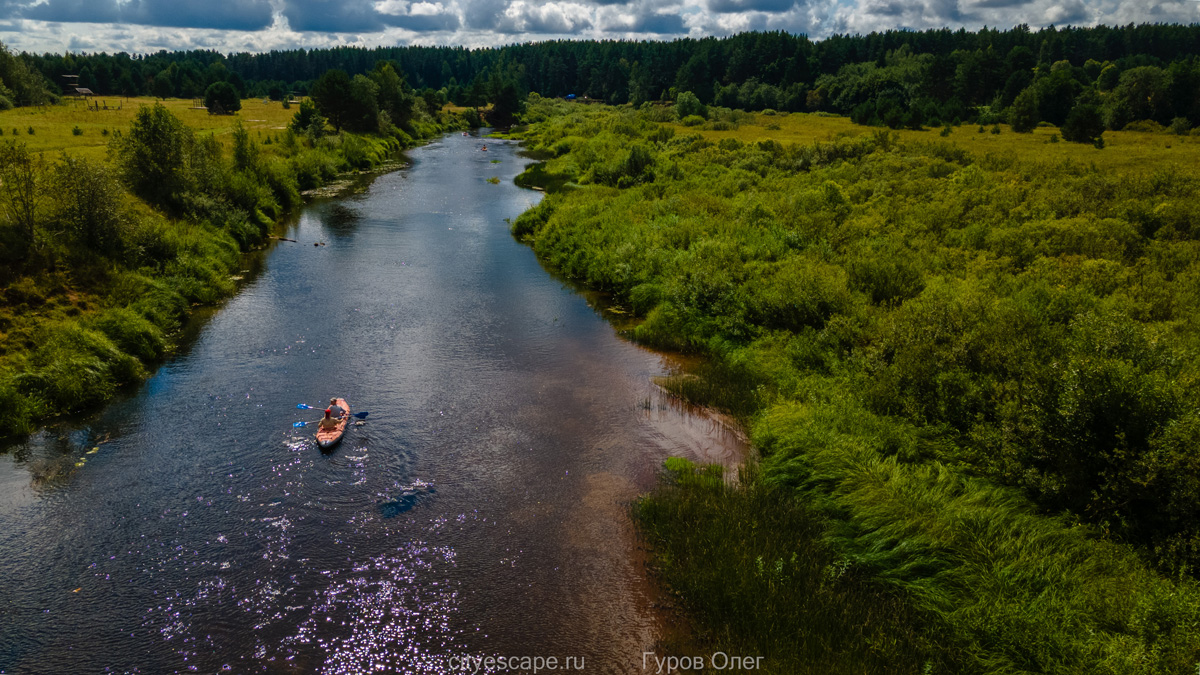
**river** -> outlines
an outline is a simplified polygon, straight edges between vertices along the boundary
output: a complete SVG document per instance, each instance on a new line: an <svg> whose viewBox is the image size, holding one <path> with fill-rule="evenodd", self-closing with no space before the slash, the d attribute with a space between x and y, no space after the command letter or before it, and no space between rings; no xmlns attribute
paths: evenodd
<svg viewBox="0 0 1200 675"><path fill-rule="evenodd" d="M669 359L622 340L581 294L543 270L530 250L510 237L507 222L540 199L511 182L527 163L510 142L451 135L409 153L409 167L374 179L360 194L311 204L269 252L238 294L201 322L183 349L140 387L98 412L48 428L0 453L0 673L199 672L443 673L463 664L461 656L540 656L588 673L635 673L665 627L628 513L629 502L653 485L660 462L670 454L733 464L745 449L725 428L660 396L650 379L676 367ZM320 405L336 394L369 416L333 452L322 453L312 441L313 415L296 404Z"/></svg>

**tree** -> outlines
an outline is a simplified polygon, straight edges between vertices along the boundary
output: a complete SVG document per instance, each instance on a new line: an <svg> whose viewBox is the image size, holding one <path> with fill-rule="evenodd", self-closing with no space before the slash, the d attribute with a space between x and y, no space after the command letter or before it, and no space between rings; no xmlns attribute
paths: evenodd
<svg viewBox="0 0 1200 675"><path fill-rule="evenodd" d="M320 138L324 133L326 119L320 113L315 105L311 100L306 99L301 101L299 109L294 115L289 127L295 134L304 134L314 138Z"/></svg>
<svg viewBox="0 0 1200 675"><path fill-rule="evenodd" d="M134 193L151 203L169 207L177 206L181 196L188 186L187 173L187 156L194 143L193 132L161 104L156 103L153 107L141 106L127 132L114 139L111 146L124 181Z"/></svg>
<svg viewBox="0 0 1200 675"><path fill-rule="evenodd" d="M1023 133L1030 132L1036 127L1039 120L1038 115L1038 104L1037 95L1032 87L1024 90L1015 98L1009 113L1009 123L1013 131Z"/></svg>
<svg viewBox="0 0 1200 675"><path fill-rule="evenodd" d="M707 118L707 107L702 104L697 96L690 91L682 91L676 98L675 108L677 117L681 119L692 115L696 115Z"/></svg>
<svg viewBox="0 0 1200 675"><path fill-rule="evenodd" d="M1090 103L1081 103L1071 110L1061 128L1063 138L1068 141L1083 143L1091 143L1096 144L1100 143L1105 126L1098 107Z"/></svg>
<svg viewBox="0 0 1200 675"><path fill-rule="evenodd" d="M40 209L45 195L42 178L43 172L43 164L41 158L32 156L24 144L8 143L0 147L0 195L4 196L0 203L9 219L23 235L24 249L36 246L36 232Z"/></svg>
<svg viewBox="0 0 1200 675"><path fill-rule="evenodd" d="M403 76L399 74L393 65L384 61L377 61L374 68L369 76L378 88L377 93L377 98L380 109L388 114L392 122L398 126L404 127L411 121L413 97L409 92Z"/></svg>
<svg viewBox="0 0 1200 675"><path fill-rule="evenodd" d="M379 131L379 107L377 99L379 88L376 83L364 75L359 74L354 76L350 84L350 98L346 106L346 127L354 131L365 132Z"/></svg>
<svg viewBox="0 0 1200 675"><path fill-rule="evenodd" d="M174 95L174 84L168 70L164 70L154 77L153 88L154 95L164 100Z"/></svg>
<svg viewBox="0 0 1200 675"><path fill-rule="evenodd" d="M123 191L111 169L102 163L65 155L54 168L53 177L57 208L54 219L59 228L69 234L80 244L95 252L111 255L119 250L124 225L122 205Z"/></svg>
<svg viewBox="0 0 1200 675"><path fill-rule="evenodd" d="M258 145L251 139L247 130L239 119L235 124L233 131L233 158L235 168L241 170L253 169L258 165L259 150Z"/></svg>
<svg viewBox="0 0 1200 675"><path fill-rule="evenodd" d="M117 93L125 97L137 96L138 90L130 74L127 71L122 73L117 82Z"/></svg>
<svg viewBox="0 0 1200 675"><path fill-rule="evenodd" d="M1073 107L1082 87L1074 78L1072 72L1068 69L1059 68L1044 76L1038 78L1033 85L1036 91L1039 118L1058 126L1062 125Z"/></svg>
<svg viewBox="0 0 1200 675"><path fill-rule="evenodd" d="M504 78L493 94L493 107L489 116L489 122L495 126L501 126L512 123L523 110L525 100L518 89L516 82L509 78Z"/></svg>
<svg viewBox="0 0 1200 675"><path fill-rule="evenodd" d="M649 72L638 61L634 61L630 70L630 76L628 86L629 88L628 101L635 106L639 106L643 103L651 99L651 84Z"/></svg>
<svg viewBox="0 0 1200 675"><path fill-rule="evenodd" d="M241 101L235 88L227 82L221 81L211 84L206 91L204 103L210 114L232 114L241 109Z"/></svg>
<svg viewBox="0 0 1200 675"><path fill-rule="evenodd" d="M0 80L11 92L13 102L21 106L40 105L50 101L50 96L45 77L35 68L28 63L25 56L17 56L11 53L6 46L0 44Z"/></svg>
<svg viewBox="0 0 1200 675"><path fill-rule="evenodd" d="M353 95L351 79L345 71L338 69L334 69L326 72L313 83L310 95L320 113L340 132L350 116L350 111Z"/></svg>
<svg viewBox="0 0 1200 675"><path fill-rule="evenodd" d="M1114 122L1123 125L1136 120L1153 120L1160 123L1167 123L1171 118L1171 109L1166 72L1159 68L1151 66L1144 66L1129 69L1121 74L1118 83L1109 99L1113 109L1121 108L1127 111L1128 119L1123 119L1124 115L1113 117Z"/></svg>

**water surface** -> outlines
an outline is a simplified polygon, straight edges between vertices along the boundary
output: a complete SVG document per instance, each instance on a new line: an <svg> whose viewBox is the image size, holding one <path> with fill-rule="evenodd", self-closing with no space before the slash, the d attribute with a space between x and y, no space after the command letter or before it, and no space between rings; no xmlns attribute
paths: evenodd
<svg viewBox="0 0 1200 675"><path fill-rule="evenodd" d="M511 239L507 223L540 197L511 183L525 163L512 144L454 135L412 152L410 168L377 178L363 194L311 205L266 259L261 273L207 322L187 349L130 396L83 420L53 427L9 448L0 469L0 673L163 672L449 672L452 655L572 656L591 673L641 672L641 651L652 648L662 626L626 509L631 499L652 486L658 465L671 454L728 462L739 460L742 445L720 425L668 404L650 382L672 363L619 337L585 300L541 268L530 250ZM327 455L295 421L318 418L295 404L318 405L336 395L370 416Z"/></svg>

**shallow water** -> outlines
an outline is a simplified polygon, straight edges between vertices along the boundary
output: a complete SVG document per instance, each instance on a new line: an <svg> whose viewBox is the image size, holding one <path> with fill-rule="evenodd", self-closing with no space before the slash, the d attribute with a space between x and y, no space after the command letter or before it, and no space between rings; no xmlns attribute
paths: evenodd
<svg viewBox="0 0 1200 675"><path fill-rule="evenodd" d="M728 463L739 461L744 446L726 427L663 399L650 379L674 368L670 360L622 340L583 298L542 269L529 249L513 240L506 224L540 197L511 184L526 163L513 144L451 135L411 153L411 167L376 179L364 194L308 206L288 236L268 253L261 272L202 326L193 342L136 392L93 415L46 429L0 457L0 673L137 672L449 672L462 656L551 656L592 673L641 672L641 652L651 648L663 627L626 509L631 499L653 485L656 469L669 454ZM331 454L318 451L308 428L293 428L292 422L318 418L295 404L319 404L336 394L369 415Z"/></svg>

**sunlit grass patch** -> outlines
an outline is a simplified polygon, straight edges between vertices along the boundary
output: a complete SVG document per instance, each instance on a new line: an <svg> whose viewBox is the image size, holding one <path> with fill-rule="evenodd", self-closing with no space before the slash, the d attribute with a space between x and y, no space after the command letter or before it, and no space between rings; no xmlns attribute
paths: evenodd
<svg viewBox="0 0 1200 675"><path fill-rule="evenodd" d="M1200 137L1174 135L1168 132L1104 131L1105 148L1098 149L1089 144L1053 142L1052 137L1061 138L1061 130L1052 126L1039 126L1029 133L1015 133L1007 124L999 124L1000 133L976 133L974 126L951 127L951 133L943 136L940 127L917 131L904 129L894 131L902 142L920 142L943 141L977 155L991 154L1004 155L1023 162L1055 163L1069 161L1106 170L1144 172L1166 163L1194 166L1200 162ZM730 137L746 144L771 139L781 143L807 144L830 141L839 138L871 135L877 128L853 124L849 118L819 113L793 113L771 116L749 115L734 128L715 130L703 126L689 127L679 123L667 124L678 133L696 133L715 142Z"/></svg>
<svg viewBox="0 0 1200 675"><path fill-rule="evenodd" d="M0 112L0 142L26 143L31 151L44 153L51 161L65 151L77 156L101 161L107 157L107 145L114 132L128 128L140 106L163 105L187 125L200 132L218 134L225 144L229 144L234 125L239 119L258 141L279 133L287 126L296 110L283 108L279 101L263 103L261 99L244 99L242 110L233 115L209 115L207 110L194 108L192 99L157 99L150 97L96 97L87 101L65 100L61 104L36 107L20 107ZM102 105L100 110L90 109L97 101ZM72 133L78 127L80 134Z"/></svg>

